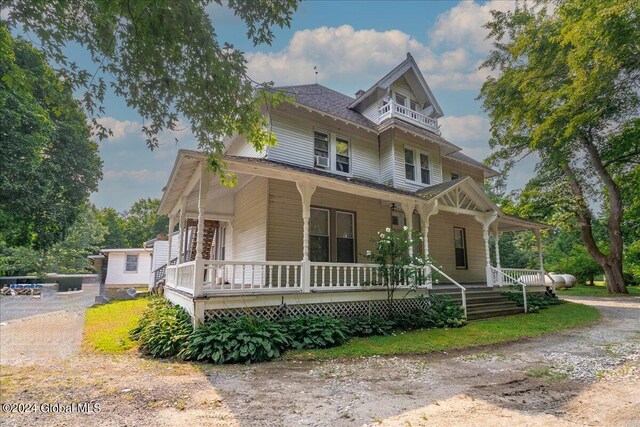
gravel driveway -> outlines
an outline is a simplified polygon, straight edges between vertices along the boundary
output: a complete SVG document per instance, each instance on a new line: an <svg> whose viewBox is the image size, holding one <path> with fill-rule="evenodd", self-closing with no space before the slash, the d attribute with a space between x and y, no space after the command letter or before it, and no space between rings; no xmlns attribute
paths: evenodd
<svg viewBox="0 0 640 427"><path fill-rule="evenodd" d="M212 366L141 359L136 354L119 356L79 355L57 364L41 364L37 370L29 366L2 366L3 403L41 401L74 402L91 400L101 404L101 412L93 414L0 414L3 425L126 425L299 426L349 426L372 425L408 426L505 425L598 425L615 426L640 425L640 298L576 298L572 301L598 306L604 318L595 325L513 343L470 350L411 357L368 358L346 361L312 362L278 362L244 366Z"/></svg>

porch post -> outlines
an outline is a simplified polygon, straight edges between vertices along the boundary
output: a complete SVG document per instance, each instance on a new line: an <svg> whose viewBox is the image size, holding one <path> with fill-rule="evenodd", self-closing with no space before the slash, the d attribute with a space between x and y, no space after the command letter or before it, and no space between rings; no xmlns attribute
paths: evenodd
<svg viewBox="0 0 640 427"><path fill-rule="evenodd" d="M303 292L310 292L311 270L309 255L309 226L311 198L316 189L316 184L310 181L296 182L297 188L300 193L302 202L303 232L303 251L302 268L301 281Z"/></svg>
<svg viewBox="0 0 640 427"><path fill-rule="evenodd" d="M167 264L165 265L169 266L171 262L172 256L171 257L172 247L172 242L173 230L175 226L175 218L174 214L169 216L168 235L168 255Z"/></svg>
<svg viewBox="0 0 640 427"><path fill-rule="evenodd" d="M423 250L425 259L429 258L429 246L428 242L429 222L430 216L437 214L438 210L438 203L436 199L433 203L429 204L427 203L418 205L417 209L420 216L423 240ZM428 279L427 282L427 288L431 289L433 285L433 281L431 275L431 269L428 265L425 270L426 275Z"/></svg>
<svg viewBox="0 0 640 427"><path fill-rule="evenodd" d="M409 238L412 239L413 231L413 213L416 207L415 202L402 202L401 207L404 213L405 217L405 223L408 228L409 234ZM411 245L408 250L410 256L413 256L413 245Z"/></svg>
<svg viewBox="0 0 640 427"><path fill-rule="evenodd" d="M209 182L209 177L204 170L204 165L202 165L200 176L199 188L198 207L197 237L196 244L196 260L194 279L194 296L203 296L203 289L204 273L205 269L203 257L203 244L205 220L206 205Z"/></svg>
<svg viewBox="0 0 640 427"><path fill-rule="evenodd" d="M474 217L478 222L482 224L483 232L483 236L485 249L486 267L486 274L487 286L492 287L494 286L490 260L489 241L489 227L494 220L498 217L496 212L488 212L486 213L477 215Z"/></svg>
<svg viewBox="0 0 640 427"><path fill-rule="evenodd" d="M179 218L179 240L178 251L177 258L178 256L177 264L183 263L184 259L184 255L185 235L184 237L185 232L184 228L185 228L185 219L186 203L184 195L180 202L181 204Z"/></svg>
<svg viewBox="0 0 640 427"><path fill-rule="evenodd" d="M499 236L498 223L496 220L495 225L495 237L494 241L495 247L496 267L496 268L500 269L501 267L500 259L499 242L500 234Z"/></svg>
<svg viewBox="0 0 640 427"><path fill-rule="evenodd" d="M540 229L535 227L534 232L535 236L536 236L538 252L539 260L539 267L540 273L539 271L541 283L543 286L545 283L545 272L544 268L543 259L542 245Z"/></svg>

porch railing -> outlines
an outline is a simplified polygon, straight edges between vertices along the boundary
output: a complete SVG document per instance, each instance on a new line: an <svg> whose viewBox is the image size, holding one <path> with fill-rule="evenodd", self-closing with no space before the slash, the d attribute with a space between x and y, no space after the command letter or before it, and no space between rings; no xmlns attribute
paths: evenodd
<svg viewBox="0 0 640 427"><path fill-rule="evenodd" d="M203 289L204 293L220 291L240 291L255 290L259 291L280 290L302 290L302 262L290 262L268 261L261 262L249 261L215 261L205 260L204 264Z"/></svg>
<svg viewBox="0 0 640 427"><path fill-rule="evenodd" d="M390 102L379 108L379 116L381 121L394 116L398 116L409 119L422 125L427 127L436 132L439 132L437 120L399 104L392 100Z"/></svg>
<svg viewBox="0 0 640 427"><path fill-rule="evenodd" d="M528 284L514 277L513 278L513 273L507 274L509 271L505 272L506 269L499 269L495 267L491 266L491 270L493 275L494 283L502 284L506 284L512 286L520 286L522 289L523 296L524 312L527 313L528 311L527 293L526 289ZM525 270L508 269L514 271L527 271ZM544 275L542 278L544 282ZM532 271L538 271L536 270L529 270Z"/></svg>
<svg viewBox="0 0 640 427"><path fill-rule="evenodd" d="M493 279L493 284L500 286L504 286L517 285L521 283L532 286L545 286L545 274L542 270L528 269L500 268L492 267Z"/></svg>
<svg viewBox="0 0 640 427"><path fill-rule="evenodd" d="M430 268L448 280L454 285L460 289L461 293L461 298L462 306L464 311L465 319L467 318L467 314L466 293L466 288L445 273L440 269L432 265L428 268Z"/></svg>

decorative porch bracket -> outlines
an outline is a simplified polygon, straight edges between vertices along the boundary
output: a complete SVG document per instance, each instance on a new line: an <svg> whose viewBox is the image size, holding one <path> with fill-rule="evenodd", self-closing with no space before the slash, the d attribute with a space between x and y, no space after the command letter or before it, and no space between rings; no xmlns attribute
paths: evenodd
<svg viewBox="0 0 640 427"><path fill-rule="evenodd" d="M491 212L487 212L474 215L475 220L479 222L482 226L483 230L483 236L485 249L486 267L486 274L487 286L492 287L494 286L490 260L489 239L489 228L492 223L496 220L497 216L497 212L493 211Z"/></svg>
<svg viewBox="0 0 640 427"><path fill-rule="evenodd" d="M303 232L303 248L302 271L301 277L302 291L305 292L310 292L311 272L311 266L309 256L309 226L311 203L311 199L317 187L315 183L307 180L307 181L296 182L297 189L300 193L302 202Z"/></svg>

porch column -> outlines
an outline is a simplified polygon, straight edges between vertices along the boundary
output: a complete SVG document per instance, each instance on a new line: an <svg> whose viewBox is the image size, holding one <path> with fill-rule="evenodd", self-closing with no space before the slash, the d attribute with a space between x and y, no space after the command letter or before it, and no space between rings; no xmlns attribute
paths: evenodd
<svg viewBox="0 0 640 427"><path fill-rule="evenodd" d="M167 264L166 264L168 267L171 263L172 258L171 254L172 250L172 242L173 230L175 226L175 216L170 214L169 218L168 233L168 255Z"/></svg>
<svg viewBox="0 0 640 427"><path fill-rule="evenodd" d="M494 228L495 228L495 237L494 241L495 247L496 267L496 268L500 269L501 267L500 259L499 242L500 234L499 236L498 223L496 220Z"/></svg>
<svg viewBox="0 0 640 427"><path fill-rule="evenodd" d="M178 256L177 264L181 264L184 260L185 230L185 224L186 216L185 218L186 205L186 201L184 195L181 199L180 204L181 204L179 218L179 240L177 258Z"/></svg>
<svg viewBox="0 0 640 427"><path fill-rule="evenodd" d="M203 287L205 267L203 257L203 243L207 195L210 177L204 170L204 165L202 166L200 176L198 202L198 213L197 232L195 266L194 283L193 287L194 291L194 296L198 297L203 295Z"/></svg>
<svg viewBox="0 0 640 427"><path fill-rule="evenodd" d="M309 254L309 224L311 203L311 199L316 189L316 184L310 181L296 182L297 188L301 195L302 207L303 229L303 251L302 268L301 281L303 292L309 292L310 290L311 274Z"/></svg>
<svg viewBox="0 0 640 427"><path fill-rule="evenodd" d="M429 222L430 216L437 214L438 210L438 203L436 199L431 203L419 204L417 208L420 216L421 225L423 241L423 251L425 260L428 262L429 252L428 236L429 230ZM428 279L427 282L427 286L430 290L433 286L433 282L431 274L431 268L429 264L425 270L426 275Z"/></svg>
<svg viewBox="0 0 640 427"><path fill-rule="evenodd" d="M491 268L489 246L489 227L497 217L497 212L486 212L488 213L480 214L473 217L482 225L483 231L483 236L485 249L486 269L486 274L487 286L492 287L494 286L493 280L493 276Z"/></svg>
<svg viewBox="0 0 640 427"><path fill-rule="evenodd" d="M543 256L541 236L541 229L537 228L533 230L536 237L538 252L539 261L540 279L542 284L545 284L545 273L543 261Z"/></svg>
<svg viewBox="0 0 640 427"><path fill-rule="evenodd" d="M412 239L413 231L413 213L416 207L416 202L404 202L400 204L405 216L405 223L408 228L409 234L409 238ZM411 245L408 250L410 256L413 256L413 245Z"/></svg>

